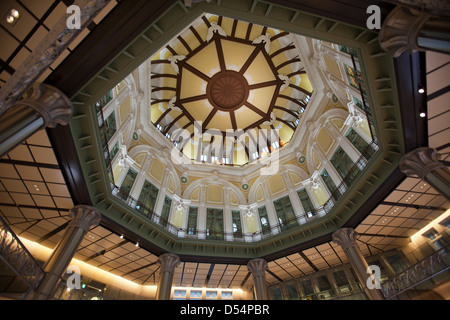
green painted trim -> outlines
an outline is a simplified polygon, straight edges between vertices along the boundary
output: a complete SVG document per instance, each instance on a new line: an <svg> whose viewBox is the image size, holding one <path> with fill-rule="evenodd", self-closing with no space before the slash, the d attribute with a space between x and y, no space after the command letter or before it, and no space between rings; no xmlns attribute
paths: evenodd
<svg viewBox="0 0 450 320"><path fill-rule="evenodd" d="M178 254L209 257L252 258L267 255L331 233L342 226L398 166L399 161L404 152L404 145L393 59L380 49L376 33L330 20L302 12L274 5L267 11L268 4L262 1L255 2L248 0L221 0L220 5L203 3L197 4L187 11L178 2L174 5L132 43L103 70L72 98L75 112L70 124L83 171L94 206L115 222L124 226L137 235L155 244L164 250ZM99 134L93 105L104 93L112 88L156 52L204 12L218 14L288 31L354 48L358 51L364 78L368 83L367 93L370 101L380 148L374 159L364 170L364 178L361 174L328 215L290 230L253 243L203 240L176 237L114 198L110 193L108 179L98 179L94 174L100 172L106 177L106 168L100 146Z"/></svg>

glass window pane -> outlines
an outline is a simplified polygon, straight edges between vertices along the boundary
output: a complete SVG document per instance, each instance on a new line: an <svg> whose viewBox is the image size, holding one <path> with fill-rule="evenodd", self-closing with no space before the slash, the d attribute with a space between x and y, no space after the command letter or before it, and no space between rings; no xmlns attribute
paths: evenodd
<svg viewBox="0 0 450 320"><path fill-rule="evenodd" d="M209 239L222 240L224 239L223 218L223 209L217 209L207 208L206 231L206 238Z"/></svg>
<svg viewBox="0 0 450 320"><path fill-rule="evenodd" d="M306 297L307 296L314 295L315 292L314 291L312 283L310 279L303 279L301 283Z"/></svg>
<svg viewBox="0 0 450 320"><path fill-rule="evenodd" d="M151 183L147 180L146 179L143 186L138 200L138 204L136 205L136 209L148 215L153 213L153 211L159 191L157 187L156 187Z"/></svg>
<svg viewBox="0 0 450 320"><path fill-rule="evenodd" d="M282 300L282 295L281 288L277 287L275 289L274 287L272 291L273 293L273 299L276 300Z"/></svg>
<svg viewBox="0 0 450 320"><path fill-rule="evenodd" d="M167 196L165 196L164 202L160 217L159 224L164 227L166 227L167 226L169 217L172 200Z"/></svg>
<svg viewBox="0 0 450 320"><path fill-rule="evenodd" d="M298 222L295 216L295 214L290 201L289 196L286 196L282 198L274 201L273 203L274 203L275 210L277 214L280 226L282 231L286 230L290 228L298 225Z"/></svg>
<svg viewBox="0 0 450 320"><path fill-rule="evenodd" d="M301 202L302 205L305 212L309 217L316 214L314 208L312 201L311 201L307 192L306 189L300 189L302 190L298 190L297 193Z"/></svg>
<svg viewBox="0 0 450 320"><path fill-rule="evenodd" d="M242 229L240 211L238 210L232 210L232 218L233 234L235 238L242 238Z"/></svg>
<svg viewBox="0 0 450 320"><path fill-rule="evenodd" d="M287 288L289 299L292 300L298 299L298 294L297 289L295 285L295 283L291 283L286 285Z"/></svg>
<svg viewBox="0 0 450 320"><path fill-rule="evenodd" d="M137 176L137 172L133 169L131 167L128 171L126 176L121 186L119 191L118 196L125 200L127 199L135 180Z"/></svg>
<svg viewBox="0 0 450 320"><path fill-rule="evenodd" d="M317 277L318 283L318 284L320 291L330 290L331 289L331 285L326 275L322 275Z"/></svg>
<svg viewBox="0 0 450 320"><path fill-rule="evenodd" d="M339 189L336 186L334 182L327 172L327 170L324 170L321 175L322 179L330 192L334 200L338 200L341 195L341 193Z"/></svg>
<svg viewBox="0 0 450 320"><path fill-rule="evenodd" d="M338 147L338 148L332 157L330 161L333 165L338 173L348 186L353 182L360 170L357 166L355 166L353 162L349 156L345 152L342 147Z"/></svg>
<svg viewBox="0 0 450 320"><path fill-rule="evenodd" d="M356 131L351 128L347 134L346 137L355 147L366 159L370 159L375 152L371 145L368 144Z"/></svg>
<svg viewBox="0 0 450 320"><path fill-rule="evenodd" d="M117 130L115 116L115 112L113 111L108 117L105 121L105 127L106 137L107 141L109 141L115 133Z"/></svg>
<svg viewBox="0 0 450 320"><path fill-rule="evenodd" d="M188 221L187 226L187 232L189 235L193 235L196 234L197 220L198 208L196 207L189 207Z"/></svg>
<svg viewBox="0 0 450 320"><path fill-rule="evenodd" d="M337 286L341 286L348 285L349 283L344 271L342 271L344 270L334 271L333 275L335 279Z"/></svg>
<svg viewBox="0 0 450 320"><path fill-rule="evenodd" d="M263 236L270 233L270 227L267 214L266 207L264 206L258 208L258 211L260 219Z"/></svg>

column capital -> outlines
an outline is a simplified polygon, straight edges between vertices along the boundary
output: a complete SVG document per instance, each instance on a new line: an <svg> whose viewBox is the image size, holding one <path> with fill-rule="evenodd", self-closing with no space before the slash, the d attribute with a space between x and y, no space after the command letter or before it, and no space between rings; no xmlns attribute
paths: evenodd
<svg viewBox="0 0 450 320"><path fill-rule="evenodd" d="M179 264L181 262L179 256L175 254L171 253L167 253L160 255L157 261L157 263L161 268L161 272L168 272L173 274L175 269Z"/></svg>
<svg viewBox="0 0 450 320"><path fill-rule="evenodd" d="M419 32L425 23L427 22L431 15L421 11L401 6L398 6L391 11L384 21L381 29L379 33L379 41L381 48L390 53L395 58L399 57L404 51L414 52L420 50L420 49L417 43L417 37Z"/></svg>
<svg viewBox="0 0 450 320"><path fill-rule="evenodd" d="M359 238L359 234L352 228L343 228L336 230L332 235L332 239L334 243L338 244L345 250L351 247L358 247L358 245L356 241L357 238Z"/></svg>
<svg viewBox="0 0 450 320"><path fill-rule="evenodd" d="M87 232L93 226L97 226L101 219L101 213L95 208L91 206L85 205L78 205L69 210L69 215L71 216L71 220L67 226L72 226L81 228Z"/></svg>
<svg viewBox="0 0 450 320"><path fill-rule="evenodd" d="M40 83L32 86L26 91L21 100L17 101L16 105L26 105L36 110L41 115L44 120L45 126L53 128L58 124L67 125L72 115L72 104L68 97L63 92L56 88L47 84Z"/></svg>
<svg viewBox="0 0 450 320"><path fill-rule="evenodd" d="M267 269L267 265L268 267L267 261L261 258L256 258L251 260L247 263L247 267L248 269L252 274L252 275L257 277L260 276L265 276L265 269Z"/></svg>
<svg viewBox="0 0 450 320"><path fill-rule="evenodd" d="M433 170L439 168L444 168L445 166L443 163L439 162L441 156L435 149L427 147L420 147L404 155L400 161L400 165L399 166L402 172L409 176L413 176L417 175L424 180L425 176Z"/></svg>

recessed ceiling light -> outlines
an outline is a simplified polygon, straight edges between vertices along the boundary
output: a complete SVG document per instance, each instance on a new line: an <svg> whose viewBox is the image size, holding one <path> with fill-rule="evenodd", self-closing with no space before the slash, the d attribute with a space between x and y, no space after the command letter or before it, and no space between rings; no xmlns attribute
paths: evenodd
<svg viewBox="0 0 450 320"><path fill-rule="evenodd" d="M17 22L20 17L20 14L18 10L13 8L12 8L7 12L5 20L8 24L13 25Z"/></svg>

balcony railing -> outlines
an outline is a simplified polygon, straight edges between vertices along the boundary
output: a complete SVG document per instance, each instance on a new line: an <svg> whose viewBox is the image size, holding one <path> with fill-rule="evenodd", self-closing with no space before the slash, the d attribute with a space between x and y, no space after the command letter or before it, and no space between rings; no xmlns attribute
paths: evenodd
<svg viewBox="0 0 450 320"><path fill-rule="evenodd" d="M450 245L447 245L439 250L410 267L404 271L399 273L392 278L381 285L383 293L386 299L390 299L446 271L450 270Z"/></svg>
<svg viewBox="0 0 450 320"><path fill-rule="evenodd" d="M37 261L33 257L20 240L0 215L0 259L28 286L28 292L35 290L39 285L45 275L45 273Z"/></svg>
<svg viewBox="0 0 450 320"><path fill-rule="evenodd" d="M374 153L367 150L378 150L378 145L374 142L367 146L360 157L350 171L332 193L323 206L314 209L300 215L297 215L291 219L284 221L272 226L263 228L255 233L227 232L219 232L206 229L203 230L190 228L181 228L172 224L166 219L141 202L135 199L128 194L124 193L120 188L111 182L111 191L113 196L151 221L159 225L167 231L178 237L228 241L253 242L258 241L279 233L294 229L299 226L324 216L328 214L342 195L353 182L357 178L368 163L368 153L371 157Z"/></svg>

